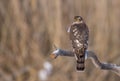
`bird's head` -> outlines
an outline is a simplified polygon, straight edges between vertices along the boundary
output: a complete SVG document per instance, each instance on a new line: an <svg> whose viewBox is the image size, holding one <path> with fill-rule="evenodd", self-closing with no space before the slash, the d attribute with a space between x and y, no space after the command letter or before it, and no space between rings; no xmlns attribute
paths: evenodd
<svg viewBox="0 0 120 81"><path fill-rule="evenodd" d="M74 22L82 22L83 20L84 19L80 16L74 16Z"/></svg>

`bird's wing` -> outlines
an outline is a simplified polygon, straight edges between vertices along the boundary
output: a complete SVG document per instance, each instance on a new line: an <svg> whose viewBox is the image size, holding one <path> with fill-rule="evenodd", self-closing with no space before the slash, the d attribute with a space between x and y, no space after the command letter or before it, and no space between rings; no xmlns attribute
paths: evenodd
<svg viewBox="0 0 120 81"><path fill-rule="evenodd" d="M82 44L83 45L85 45L83 44L88 45L89 32L87 26L83 23L81 24L75 24L71 26L70 31L70 39L72 40L73 46L73 47L80 48Z"/></svg>

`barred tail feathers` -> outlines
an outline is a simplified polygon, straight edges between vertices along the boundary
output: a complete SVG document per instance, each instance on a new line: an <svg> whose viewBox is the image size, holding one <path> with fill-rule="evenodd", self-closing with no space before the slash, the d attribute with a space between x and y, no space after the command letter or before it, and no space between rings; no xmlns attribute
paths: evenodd
<svg viewBox="0 0 120 81"><path fill-rule="evenodd" d="M85 49L80 49L82 50L78 50L75 54L77 58L77 68L76 66L77 71L84 71L85 67Z"/></svg>
<svg viewBox="0 0 120 81"><path fill-rule="evenodd" d="M78 57L77 64L76 68L77 70L78 71L84 71L85 68L84 61L85 63L85 59L84 54L82 57L81 55L79 59Z"/></svg>

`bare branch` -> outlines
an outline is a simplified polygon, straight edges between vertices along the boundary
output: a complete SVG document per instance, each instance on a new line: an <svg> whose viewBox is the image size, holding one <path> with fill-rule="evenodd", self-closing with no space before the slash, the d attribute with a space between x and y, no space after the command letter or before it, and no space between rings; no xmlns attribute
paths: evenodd
<svg viewBox="0 0 120 81"><path fill-rule="evenodd" d="M115 73L119 76L120 76L120 66L118 66L115 64L108 63L100 62L98 58L94 52L90 51L86 51L85 59L86 58L87 59L91 59L93 63L96 67L101 69L102 70L109 70ZM74 57L74 53L71 51L66 51L61 49L57 49L53 51L52 54L49 55L53 58L57 58L59 56L67 56Z"/></svg>

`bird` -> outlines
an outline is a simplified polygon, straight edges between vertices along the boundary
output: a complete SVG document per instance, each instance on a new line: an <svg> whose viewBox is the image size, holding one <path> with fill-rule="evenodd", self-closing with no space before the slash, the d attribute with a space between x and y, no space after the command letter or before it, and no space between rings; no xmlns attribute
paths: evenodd
<svg viewBox="0 0 120 81"><path fill-rule="evenodd" d="M68 29L70 39L72 43L72 46L74 54L75 57L77 62L76 65L76 70L79 71L84 71L85 67L85 53L88 48L88 44L89 34L89 30L86 24L81 16L74 16L74 20L70 27Z"/></svg>

